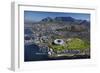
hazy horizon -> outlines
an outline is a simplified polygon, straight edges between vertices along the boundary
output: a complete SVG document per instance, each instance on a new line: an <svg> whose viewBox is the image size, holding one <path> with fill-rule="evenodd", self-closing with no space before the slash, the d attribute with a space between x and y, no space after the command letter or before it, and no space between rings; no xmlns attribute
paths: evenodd
<svg viewBox="0 0 100 73"><path fill-rule="evenodd" d="M90 21L90 14L84 13L71 13L65 12L67 13L63 12L49 12L35 11L24 11L24 21L32 22L36 22L40 21L45 18L48 17L52 18L59 17L71 17L75 19L81 20L85 20Z"/></svg>

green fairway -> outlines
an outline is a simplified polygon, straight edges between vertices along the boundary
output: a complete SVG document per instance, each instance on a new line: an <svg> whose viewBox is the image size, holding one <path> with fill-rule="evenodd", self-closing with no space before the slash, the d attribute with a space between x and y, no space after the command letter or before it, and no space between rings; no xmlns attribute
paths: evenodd
<svg viewBox="0 0 100 73"><path fill-rule="evenodd" d="M86 49L90 47L90 43L89 45L88 41L77 38L70 38L71 40L66 42L62 45L58 45L52 44L48 46L53 49L55 51L69 50L81 50L79 51Z"/></svg>
<svg viewBox="0 0 100 73"><path fill-rule="evenodd" d="M83 50L87 48L89 48L90 45L89 45L88 41L83 40L78 38L72 38L71 41L67 42L68 48L67 46L68 49L77 50Z"/></svg>

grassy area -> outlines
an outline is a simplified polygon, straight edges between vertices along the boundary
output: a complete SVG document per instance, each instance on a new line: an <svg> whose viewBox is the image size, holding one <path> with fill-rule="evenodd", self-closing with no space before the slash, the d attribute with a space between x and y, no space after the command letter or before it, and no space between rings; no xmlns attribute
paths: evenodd
<svg viewBox="0 0 100 73"><path fill-rule="evenodd" d="M51 48L55 51L61 51L65 49L67 49L66 44L65 46L63 45L51 45Z"/></svg>
<svg viewBox="0 0 100 73"><path fill-rule="evenodd" d="M67 42L66 41L64 45L59 45L51 44L48 46L54 50L55 51L57 51L68 50L66 49L71 50L82 50L86 49L90 47L90 43L89 45L88 41L77 38L71 38L71 40Z"/></svg>
<svg viewBox="0 0 100 73"><path fill-rule="evenodd" d="M68 46L67 48L70 49L74 50L72 49L77 50L83 50L87 48L89 48L90 44L85 40L85 41L81 39L77 38L72 38L71 41L67 42Z"/></svg>

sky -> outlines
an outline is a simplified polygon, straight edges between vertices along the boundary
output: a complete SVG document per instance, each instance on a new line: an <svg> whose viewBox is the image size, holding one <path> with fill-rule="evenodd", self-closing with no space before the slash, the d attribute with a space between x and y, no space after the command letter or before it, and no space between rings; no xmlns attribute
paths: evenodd
<svg viewBox="0 0 100 73"><path fill-rule="evenodd" d="M90 14L80 13L69 13L65 12L67 13L61 12L47 12L33 11L24 11L24 20L27 21L35 22L39 21L44 18L49 17L53 18L57 17L61 17L59 16L64 17L69 17L69 16L74 18L77 19L82 20L86 20L90 21Z"/></svg>

